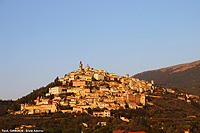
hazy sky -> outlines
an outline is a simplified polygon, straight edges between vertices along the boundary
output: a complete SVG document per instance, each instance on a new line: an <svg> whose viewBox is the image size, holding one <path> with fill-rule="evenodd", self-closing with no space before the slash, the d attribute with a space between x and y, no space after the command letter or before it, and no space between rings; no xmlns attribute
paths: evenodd
<svg viewBox="0 0 200 133"><path fill-rule="evenodd" d="M98 0L63 0L58 1L52 0L15 0L11 1L7 0L0 0L0 99L16 99L28 94L33 90L46 85L52 81L58 76L61 78L65 74L78 69L78 63L82 60L84 68L88 64L95 69L99 69L114 73L124 76L127 72L131 76L140 72L174 65L199 60L200 54L200 0L169 0L165 1L157 0Z"/></svg>

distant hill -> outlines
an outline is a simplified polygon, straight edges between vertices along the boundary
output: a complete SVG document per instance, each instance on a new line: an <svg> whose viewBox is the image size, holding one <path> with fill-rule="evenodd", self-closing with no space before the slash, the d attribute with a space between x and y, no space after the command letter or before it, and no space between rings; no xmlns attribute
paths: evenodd
<svg viewBox="0 0 200 133"><path fill-rule="evenodd" d="M163 84L166 86L175 87L179 87L190 93L195 94L200 96L200 60L194 62L182 64L177 65L168 67L155 70L146 71L135 75L133 77L143 80L148 80L146 81L154 80L155 82L156 83Z"/></svg>

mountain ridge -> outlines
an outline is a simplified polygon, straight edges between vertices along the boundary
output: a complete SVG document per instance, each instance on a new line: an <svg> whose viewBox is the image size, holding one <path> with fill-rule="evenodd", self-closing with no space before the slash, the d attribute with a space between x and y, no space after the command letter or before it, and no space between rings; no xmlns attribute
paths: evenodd
<svg viewBox="0 0 200 133"><path fill-rule="evenodd" d="M158 69L154 70L145 71L141 73L139 73L131 77L149 81L151 80L155 80L155 82L160 84L164 84L168 86L181 88L188 92L192 94L196 94L200 96L200 60L197 60L197 61L181 64L176 65Z"/></svg>

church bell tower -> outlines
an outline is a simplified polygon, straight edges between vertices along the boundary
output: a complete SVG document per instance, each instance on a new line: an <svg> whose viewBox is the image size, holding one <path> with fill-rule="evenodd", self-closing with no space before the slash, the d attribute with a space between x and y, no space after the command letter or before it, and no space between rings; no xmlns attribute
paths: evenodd
<svg viewBox="0 0 200 133"><path fill-rule="evenodd" d="M82 70L82 62L80 60L79 69L80 70Z"/></svg>

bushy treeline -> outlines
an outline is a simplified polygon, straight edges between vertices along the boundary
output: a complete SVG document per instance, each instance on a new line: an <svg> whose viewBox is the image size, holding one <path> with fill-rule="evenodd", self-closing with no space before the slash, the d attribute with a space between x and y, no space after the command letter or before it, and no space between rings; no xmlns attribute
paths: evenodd
<svg viewBox="0 0 200 133"><path fill-rule="evenodd" d="M0 98L0 116L2 116L6 114L7 114L8 107L11 106L14 101L10 100L1 100Z"/></svg>

